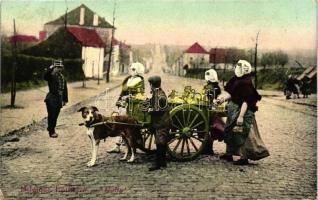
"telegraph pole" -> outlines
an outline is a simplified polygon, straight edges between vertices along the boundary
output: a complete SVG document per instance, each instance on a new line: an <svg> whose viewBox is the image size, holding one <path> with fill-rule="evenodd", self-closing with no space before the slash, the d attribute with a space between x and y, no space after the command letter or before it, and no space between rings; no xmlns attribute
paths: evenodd
<svg viewBox="0 0 318 200"><path fill-rule="evenodd" d="M112 58L113 44L114 36L115 28L114 23L115 25L115 14L116 4L116 0L114 2L113 16L112 27L113 25L112 31L111 40L110 44L109 57L107 69L106 74L106 83L110 82L109 81L109 76L111 64L111 59L112 61L111 56Z"/></svg>
<svg viewBox="0 0 318 200"><path fill-rule="evenodd" d="M67 14L68 10L67 1L65 0L66 9L64 19L64 31L63 36L64 44L66 43L67 25ZM63 54L67 53L63 50L62 54L61 55L62 62L64 63L64 57L65 55Z"/></svg>
<svg viewBox="0 0 318 200"><path fill-rule="evenodd" d="M260 32L259 30L256 37L255 52L254 62L255 74L255 81L254 79L255 83L254 81L255 89L257 89L257 54L258 40L259 32Z"/></svg>

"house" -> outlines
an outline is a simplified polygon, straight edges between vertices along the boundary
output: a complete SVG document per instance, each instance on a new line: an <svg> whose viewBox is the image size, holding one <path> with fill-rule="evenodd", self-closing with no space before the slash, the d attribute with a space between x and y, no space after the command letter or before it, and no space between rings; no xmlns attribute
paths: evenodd
<svg viewBox="0 0 318 200"><path fill-rule="evenodd" d="M45 57L53 58L76 59L81 59L84 61L83 66L83 70L86 78L102 78L103 76L104 68L103 70L104 52L105 44L97 33L94 29L90 29L77 27L61 27L56 31L48 38L44 41L35 46L32 47L25 50L24 53L29 55Z"/></svg>
<svg viewBox="0 0 318 200"><path fill-rule="evenodd" d="M116 75L120 74L120 63L119 65L120 59L120 43L117 39L113 38L112 46L113 44L112 53L111 65L110 74L112 75Z"/></svg>
<svg viewBox="0 0 318 200"><path fill-rule="evenodd" d="M209 62L214 64L225 63L226 55L226 49L222 48L211 48L209 52L210 53Z"/></svg>
<svg viewBox="0 0 318 200"><path fill-rule="evenodd" d="M12 43L16 42L18 50L26 49L26 48L36 45L39 41L35 36L25 35L19 35L21 34L9 37L9 42Z"/></svg>
<svg viewBox="0 0 318 200"><path fill-rule="evenodd" d="M311 79L315 77L317 73L317 71L316 67L308 67L302 74L297 77L298 80L303 80L306 76Z"/></svg>
<svg viewBox="0 0 318 200"><path fill-rule="evenodd" d="M95 30L91 29L82 28L74 27L68 27L67 30L69 32L81 43L82 49L81 58L84 60L83 69L85 76L85 77L92 78L102 78L103 76L104 69L103 65L104 57L104 49L105 45Z"/></svg>
<svg viewBox="0 0 318 200"><path fill-rule="evenodd" d="M120 41L114 38L112 43L113 45L112 54L111 67L110 74L115 75L123 74L128 72L128 68L130 64L131 62L132 64L131 58L132 60L132 54L131 47L123 42Z"/></svg>
<svg viewBox="0 0 318 200"><path fill-rule="evenodd" d="M115 28L103 18L98 15L82 3L80 6L72 10L66 14L61 15L60 17L44 24L43 30L39 32L39 39L44 42L62 28L66 26L68 31L78 40L82 48L80 57L85 61L83 68L85 72L85 76L96 78L97 74L101 78L105 73L108 65L110 48L111 40L113 31ZM110 71L112 75L117 75L123 73L127 73L129 64L131 63L129 58L132 57L130 47L127 45L119 41L117 43L113 41L113 49L112 53ZM103 43L103 45L100 44L100 39ZM61 38L64 42L65 38ZM103 61L101 66L101 58ZM93 44L89 43L93 41ZM68 54L70 53L66 52L64 53ZM97 66L98 70L95 70Z"/></svg>
<svg viewBox="0 0 318 200"><path fill-rule="evenodd" d="M132 63L132 59L133 59L131 46L127 44L124 42L120 42L119 46L120 52L120 70L121 74L126 73L128 73L128 69L130 64Z"/></svg>
<svg viewBox="0 0 318 200"><path fill-rule="evenodd" d="M311 92L316 93L317 91L317 67L313 66L315 67L310 67L306 68L306 69L302 74L297 77L298 80L301 81L305 80L310 81L310 85L309 83L311 90Z"/></svg>
<svg viewBox="0 0 318 200"><path fill-rule="evenodd" d="M114 27L103 18L98 15L82 3L80 6L72 10L66 14L66 21L65 18L65 14L64 14L58 18L49 22L45 23L44 26L43 30L39 32L39 37L41 41L42 41L46 39L61 27L65 26L65 21L68 28L69 27L76 27L81 28L94 29L98 34L105 44L110 44L112 32L114 28Z"/></svg>
<svg viewBox="0 0 318 200"><path fill-rule="evenodd" d="M184 67L185 69L198 68L206 68L208 67L209 59L209 52L204 49L198 42L196 42L184 51L183 58L182 57Z"/></svg>
<svg viewBox="0 0 318 200"><path fill-rule="evenodd" d="M34 36L24 35L14 35L16 36L11 36L10 38L10 42L13 43L13 42L26 43L36 43L40 41Z"/></svg>

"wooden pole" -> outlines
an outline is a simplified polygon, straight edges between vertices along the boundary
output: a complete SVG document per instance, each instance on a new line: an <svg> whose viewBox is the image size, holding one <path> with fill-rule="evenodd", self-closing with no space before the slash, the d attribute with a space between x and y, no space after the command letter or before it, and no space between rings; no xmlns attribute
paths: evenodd
<svg viewBox="0 0 318 200"><path fill-rule="evenodd" d="M67 13L68 9L66 0L65 0L66 8L64 19L64 32L63 36L64 44L66 43L67 26ZM62 62L64 63L64 57L66 52L64 51L64 47L61 55Z"/></svg>
<svg viewBox="0 0 318 200"><path fill-rule="evenodd" d="M86 86L86 74L85 76L86 68L86 47L84 47L84 60L82 68L83 72L83 80L82 87L85 88Z"/></svg>
<svg viewBox="0 0 318 200"><path fill-rule="evenodd" d="M112 27L113 25L111 38L110 45L109 57L108 64L106 74L106 83L110 82L109 81L109 76L111 64L113 47L114 34L115 30L115 14L116 4L116 0L115 0L114 5L113 14L113 18Z"/></svg>
<svg viewBox="0 0 318 200"><path fill-rule="evenodd" d="M225 85L225 76L226 78L225 74L226 72L227 60L226 55L224 55L224 60L223 73L223 78L222 82L223 88Z"/></svg>
<svg viewBox="0 0 318 200"><path fill-rule="evenodd" d="M11 88L11 107L13 108L15 106L16 92L16 75L17 57L17 49L16 32L15 19L13 19L13 27L14 31L13 38L13 45L12 49L13 61L12 71Z"/></svg>
<svg viewBox="0 0 318 200"><path fill-rule="evenodd" d="M98 59L98 79L97 83L99 86L100 82L100 56L101 50L100 48Z"/></svg>
<svg viewBox="0 0 318 200"><path fill-rule="evenodd" d="M255 81L254 79L255 83L254 81L255 89L257 89L257 52L258 42L259 30L256 37L255 52L254 62L255 74Z"/></svg>

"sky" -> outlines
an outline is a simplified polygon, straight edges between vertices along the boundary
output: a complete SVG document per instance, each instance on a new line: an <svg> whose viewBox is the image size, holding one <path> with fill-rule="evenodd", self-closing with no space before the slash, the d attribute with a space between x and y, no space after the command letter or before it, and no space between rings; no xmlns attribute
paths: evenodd
<svg viewBox="0 0 318 200"><path fill-rule="evenodd" d="M116 0L115 23L116 28L115 37L130 44L154 43L180 45L190 45L198 41L202 46L217 47L228 47L251 48L255 45L255 37L259 30L259 47L265 49L280 49L284 50L301 49L316 49L316 0ZM38 36L38 32L43 29L44 23L56 19L65 13L66 7L70 11L83 3L100 16L105 18L108 22L112 23L114 0L53 0L49 1L39 0L1 0L1 31L10 35L13 31L13 19L15 19L18 33L34 35Z"/></svg>

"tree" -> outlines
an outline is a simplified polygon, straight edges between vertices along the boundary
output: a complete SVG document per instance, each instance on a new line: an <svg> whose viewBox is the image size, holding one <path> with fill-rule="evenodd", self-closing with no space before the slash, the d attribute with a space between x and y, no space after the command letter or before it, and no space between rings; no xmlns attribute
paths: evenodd
<svg viewBox="0 0 318 200"><path fill-rule="evenodd" d="M264 53L261 58L260 65L264 67L265 70L266 66L270 66L274 64L274 60L271 53Z"/></svg>
<svg viewBox="0 0 318 200"><path fill-rule="evenodd" d="M238 61L239 60L248 60L248 56L246 52L244 51L246 50L234 48L229 48L226 53L227 57L227 62L232 64L235 65Z"/></svg>
<svg viewBox="0 0 318 200"><path fill-rule="evenodd" d="M283 67L287 64L289 59L287 54L281 51L273 51L275 52L271 52L265 53L263 54L261 60L261 65L265 67L264 68L267 66L275 66L279 65Z"/></svg>
<svg viewBox="0 0 318 200"><path fill-rule="evenodd" d="M16 77L17 59L17 43L15 38L13 42L12 40L12 48L13 62L12 71L11 88L11 106L12 108L15 107L16 91ZM16 32L15 19L13 19L13 23L14 35L13 34L14 38L16 36Z"/></svg>
<svg viewBox="0 0 318 200"><path fill-rule="evenodd" d="M281 51L277 51L276 54L276 64L281 66L283 67L288 63L289 59L287 54Z"/></svg>
<svg viewBox="0 0 318 200"><path fill-rule="evenodd" d="M9 42L9 37L3 34L1 36L1 55L7 55L12 53L11 46L11 44Z"/></svg>

